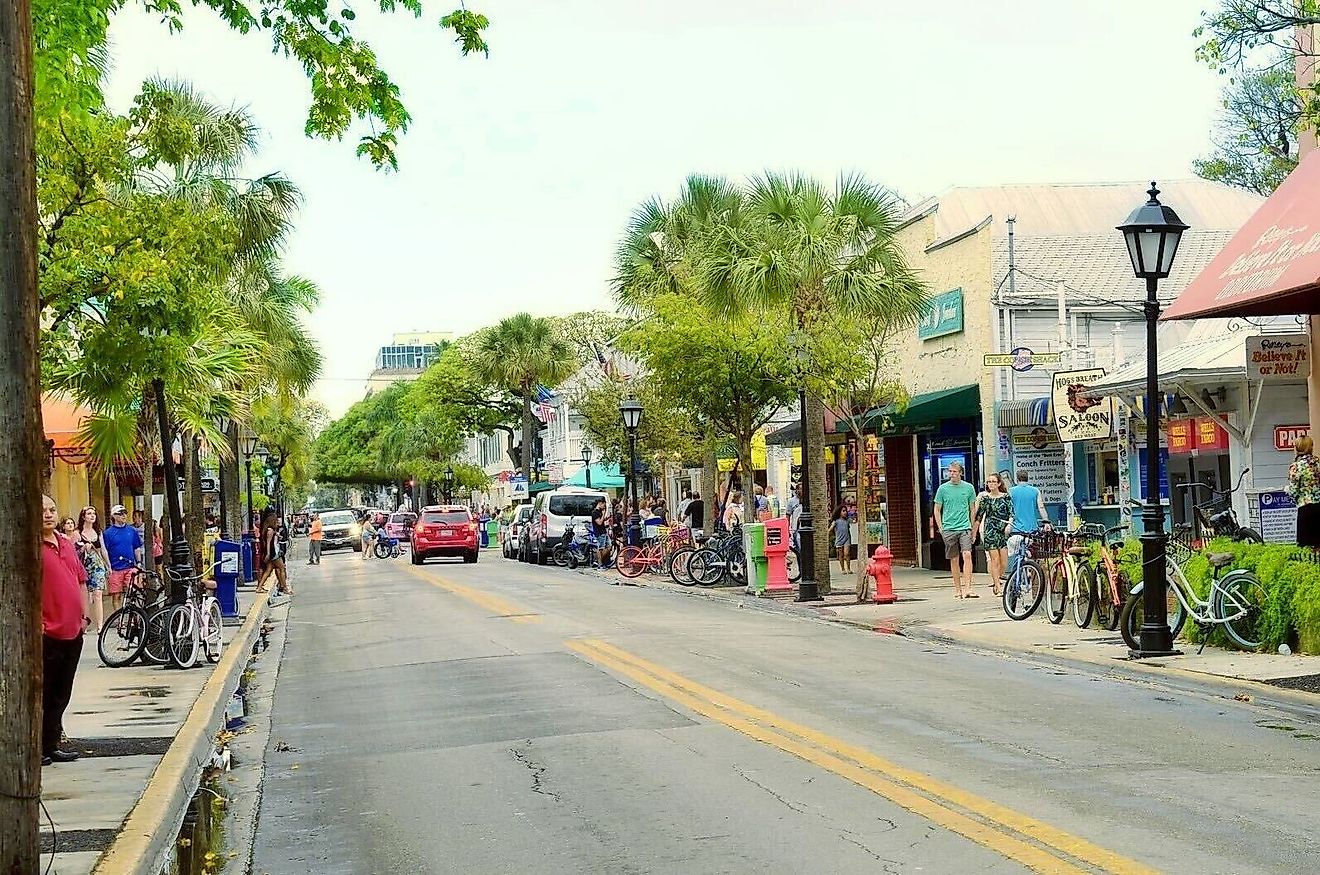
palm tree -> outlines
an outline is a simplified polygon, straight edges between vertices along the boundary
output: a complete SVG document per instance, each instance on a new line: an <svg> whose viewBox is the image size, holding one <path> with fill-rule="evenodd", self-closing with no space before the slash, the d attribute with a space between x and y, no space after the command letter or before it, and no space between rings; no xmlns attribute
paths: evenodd
<svg viewBox="0 0 1320 875"><path fill-rule="evenodd" d="M650 201L636 213L619 251L614 290L621 304L645 311L645 299L664 281L702 301L716 315L735 316L786 307L797 327L796 342L803 358L802 446L807 472L808 495L827 496L823 455L824 407L817 394L804 391L811 375L809 363L813 337L828 329L829 317L842 314L877 320L892 328L915 323L924 313L929 296L896 242L902 203L891 192L857 175L841 176L832 188L799 173L766 173L737 190L721 179L690 177L681 197L672 206ZM816 579L828 582L828 547L826 526L815 529Z"/></svg>
<svg viewBox="0 0 1320 875"><path fill-rule="evenodd" d="M522 402L522 445L519 468L530 481L533 468L532 447L537 429L532 407L540 388L554 386L572 374L576 366L571 345L554 331L548 320L521 313L502 320L479 339L475 356L475 368L483 379L518 395Z"/></svg>

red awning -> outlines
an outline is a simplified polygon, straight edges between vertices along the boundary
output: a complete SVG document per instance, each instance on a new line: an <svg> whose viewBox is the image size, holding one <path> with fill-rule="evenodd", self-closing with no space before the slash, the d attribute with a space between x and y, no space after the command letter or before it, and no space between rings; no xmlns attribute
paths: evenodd
<svg viewBox="0 0 1320 875"><path fill-rule="evenodd" d="M1161 318L1170 319L1320 313L1320 149L1309 154L1196 278L1183 291Z"/></svg>

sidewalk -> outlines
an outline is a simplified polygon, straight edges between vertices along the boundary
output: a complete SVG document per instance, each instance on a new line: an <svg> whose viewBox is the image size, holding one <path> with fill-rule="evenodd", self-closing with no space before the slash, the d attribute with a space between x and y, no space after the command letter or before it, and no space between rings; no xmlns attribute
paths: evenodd
<svg viewBox="0 0 1320 875"><path fill-rule="evenodd" d="M1208 646L1198 655L1196 645L1183 645L1184 655L1147 662L1130 660L1120 634L1095 627L1077 629L1069 613L1059 625L1050 624L1040 612L1023 622L1012 621L1005 615L1000 598L994 595L986 575L977 575L974 590L978 599L955 600L950 573L895 566L892 577L898 602L888 605L855 603L854 577L843 577L836 562L831 562L832 593L822 602L808 603L756 598L735 587L681 587L665 576L645 575L636 582L643 586L660 587L696 596L739 602L773 611L803 614L888 634L897 634L975 646L1001 652L1044 655L1105 667L1122 667L1155 673L1172 671L1189 673L1204 679L1274 684L1283 697L1302 695L1319 702L1314 692L1320 685L1320 658L1272 653L1247 653ZM618 580L618 572L608 572L610 579Z"/></svg>
<svg viewBox="0 0 1320 875"><path fill-rule="evenodd" d="M214 698L221 714L245 664L269 596L239 588L239 616L251 620L225 626L225 649L216 665L205 663L187 671L138 664L114 670L100 662L94 635L86 635L65 724L68 748L83 754L79 761L42 768L42 801L51 821L41 820L42 872L50 863L50 873L81 875L90 872L115 841L136 809L152 808L161 815L167 835L140 835L136 843L150 849L173 845L178 826L171 818L182 815L176 796L186 805L211 750L216 728ZM114 867L114 873L134 870Z"/></svg>

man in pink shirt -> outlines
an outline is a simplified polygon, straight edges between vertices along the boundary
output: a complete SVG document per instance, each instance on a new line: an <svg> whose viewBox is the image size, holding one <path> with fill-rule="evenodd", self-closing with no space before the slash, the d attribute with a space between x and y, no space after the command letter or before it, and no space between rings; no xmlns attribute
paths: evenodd
<svg viewBox="0 0 1320 875"><path fill-rule="evenodd" d="M59 749L62 732L62 718L70 700L74 678L81 653L85 624L83 592L86 579L86 572L71 542L57 531L59 518L55 502L48 496L43 496L42 539L42 570L43 686L42 765L49 765L53 762L68 762L78 759L79 753Z"/></svg>

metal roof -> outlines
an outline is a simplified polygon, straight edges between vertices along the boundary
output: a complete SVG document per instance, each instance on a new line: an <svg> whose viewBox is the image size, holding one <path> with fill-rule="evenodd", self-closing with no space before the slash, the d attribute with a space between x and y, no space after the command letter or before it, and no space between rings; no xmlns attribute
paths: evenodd
<svg viewBox="0 0 1320 875"><path fill-rule="evenodd" d="M903 223L909 223L933 212L936 241L958 235L992 217L995 237L1007 236L1006 218L1016 216L1015 232L1018 240L1034 236L1118 234L1114 229L1143 200L1150 181L1075 184L1036 184L993 186L957 186L917 204L905 213ZM1161 201L1174 208L1185 223L1198 230L1237 230L1264 201L1260 196L1219 183L1198 179L1160 181Z"/></svg>

